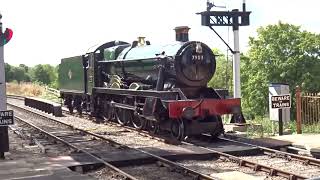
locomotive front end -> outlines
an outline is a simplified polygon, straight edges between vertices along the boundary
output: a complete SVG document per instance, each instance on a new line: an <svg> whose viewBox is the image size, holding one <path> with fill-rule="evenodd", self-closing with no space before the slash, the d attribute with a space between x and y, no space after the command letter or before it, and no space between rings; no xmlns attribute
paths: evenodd
<svg viewBox="0 0 320 180"><path fill-rule="evenodd" d="M213 76L215 72L216 68L216 61L215 56L212 51L208 46L203 43L194 41L189 41L184 44L178 51L176 55L175 64L175 68L177 81L187 86L192 87L205 87L210 80Z"/></svg>

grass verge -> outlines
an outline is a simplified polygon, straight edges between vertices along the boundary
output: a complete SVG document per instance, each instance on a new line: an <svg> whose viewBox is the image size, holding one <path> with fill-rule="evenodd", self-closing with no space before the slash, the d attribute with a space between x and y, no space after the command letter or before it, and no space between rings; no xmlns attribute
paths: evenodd
<svg viewBox="0 0 320 180"><path fill-rule="evenodd" d="M35 83L16 83L12 82L10 83L6 83L6 93L9 95L15 95L33 97L38 97L43 99L47 99L52 101L60 103L60 99L55 95L46 90L45 86L40 85Z"/></svg>

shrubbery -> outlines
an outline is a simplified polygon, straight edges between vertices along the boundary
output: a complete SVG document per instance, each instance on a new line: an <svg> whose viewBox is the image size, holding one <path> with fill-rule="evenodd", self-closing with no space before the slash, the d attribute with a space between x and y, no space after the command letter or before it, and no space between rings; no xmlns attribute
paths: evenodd
<svg viewBox="0 0 320 180"><path fill-rule="evenodd" d="M46 85L53 88L58 88L57 85L57 76L58 78L57 70L58 66L56 67L53 66L48 64L44 64L44 65L40 64L33 67L29 67L23 64L21 64L18 66L13 66L7 63L5 63L5 70L6 82L17 82L18 84L21 82L35 82L38 84Z"/></svg>

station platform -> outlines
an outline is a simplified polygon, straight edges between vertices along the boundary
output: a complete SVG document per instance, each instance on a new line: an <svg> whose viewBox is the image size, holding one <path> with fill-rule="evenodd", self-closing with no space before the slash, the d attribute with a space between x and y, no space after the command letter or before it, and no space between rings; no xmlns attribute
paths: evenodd
<svg viewBox="0 0 320 180"><path fill-rule="evenodd" d="M241 179L250 180L263 180L268 178L264 176L256 176L248 174L242 172L234 171L227 171L229 172L218 173L214 173L210 175L217 178L217 179L224 180L237 180Z"/></svg>
<svg viewBox="0 0 320 180"><path fill-rule="evenodd" d="M290 142L291 146L299 148L308 150L311 154L315 154L320 155L320 134L294 134L290 135L287 135L270 137L273 139L279 140L281 141Z"/></svg>
<svg viewBox="0 0 320 180"><path fill-rule="evenodd" d="M66 179L83 180L89 180L94 179L86 175L81 174L74 172L58 163L53 163L43 158L38 158L34 159L30 159L12 160L0 160L0 179L3 180L15 179L34 180L62 180Z"/></svg>
<svg viewBox="0 0 320 180"><path fill-rule="evenodd" d="M80 165L82 166L86 164L85 159L81 162L77 161L73 158L69 156L62 156L60 157L36 157L24 158L10 159L0 160L0 180L18 179L22 179L27 180L25 179L46 180L60 180L64 179L85 180L91 180L95 178L70 170L68 167L76 166ZM92 160L88 160L88 164L93 162Z"/></svg>

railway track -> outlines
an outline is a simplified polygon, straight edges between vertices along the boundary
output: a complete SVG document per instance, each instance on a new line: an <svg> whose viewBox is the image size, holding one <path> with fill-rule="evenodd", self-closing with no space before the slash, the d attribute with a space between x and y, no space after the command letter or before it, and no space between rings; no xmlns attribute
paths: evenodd
<svg viewBox="0 0 320 180"><path fill-rule="evenodd" d="M239 158L239 157L224 153L220 154L220 152L209 147L212 142L211 136L206 134L202 135L202 143L197 143L189 140L184 142L176 141L165 136L149 133L151 132L140 130L136 130L135 128L128 126L122 126L109 120L106 124L116 127L121 127L126 129L130 131L135 131L140 135L161 141L167 143L176 145L183 144L192 145L197 146L210 151L214 153L218 153L222 157L242 166L250 168L256 171L262 171L272 176L280 176L285 178L292 179L307 178L307 176L300 176L293 172L297 169L291 169L291 173L281 169L280 166L285 167L288 163L295 167L294 162L299 162L303 171L308 165L317 166L313 169L320 167L320 160L315 158L308 157L286 152L281 151L277 150L238 140L231 136L219 137L218 140L237 143L240 144L253 147L260 151L259 154L248 156L252 158L244 157ZM275 161L276 158L285 160L281 163L284 165L275 165L280 168L272 167L272 163L267 162L269 161ZM65 113L70 114L66 109ZM307 170L304 174L308 174ZM188 163L184 164L188 166ZM269 165L262 165L267 164Z"/></svg>
<svg viewBox="0 0 320 180"><path fill-rule="evenodd" d="M233 142L249 146L256 148L263 154L267 155L271 157L276 157L285 159L289 161L297 161L302 163L306 165L311 165L315 166L320 167L320 159L315 158L296 154L278 150L266 147L267 146L269 146L267 144L263 145L256 145L259 143L261 144L261 142L256 142L254 140L245 138L239 138L234 136L228 135L226 135L217 139L230 142ZM194 140L197 141L210 143L211 141L211 136L207 134L203 134L201 138L201 140ZM289 149L288 150L294 149L299 150L301 149L292 148L290 147L283 147L283 150ZM197 143L200 146L205 146L205 145ZM193 144L197 144L195 141ZM189 142L192 143L192 140Z"/></svg>
<svg viewBox="0 0 320 180"><path fill-rule="evenodd" d="M186 144L203 148L216 154L222 158L220 159L227 159L227 160L239 165L241 167L248 167L254 170L255 171L260 171L265 172L271 176L278 176L290 179L304 179L308 177L300 175L293 173L295 172L290 172L284 171L279 168L261 164L257 163L259 162L251 161L249 160L244 157L238 157L225 153L220 152L204 146L205 145L200 145L195 143L189 142L190 143L184 142L180 143L182 144ZM289 160L299 160L305 164L313 165L317 166L319 165L319 161L313 158L303 157L293 154L279 151L268 148L261 147L254 145L224 138L223 140L228 141L233 141L237 143L240 143L245 144L249 146L254 146L255 148L259 148L259 149L263 154L267 154L269 158L270 157L274 157L281 158L291 161ZM143 135L147 137L153 138L153 139L162 141L166 141L167 140L160 137L155 137L147 132L143 131L139 131L139 135ZM135 131L135 129L134 128L126 127L120 127L114 123L110 122L108 124L113 126L115 127L127 129L129 131ZM186 167L189 164L182 161L180 163L185 165Z"/></svg>
<svg viewBox="0 0 320 180"><path fill-rule="evenodd" d="M279 176L287 178L292 179L297 175L293 173L291 174L287 172L277 168L271 168L267 166L263 167L263 165L256 163L259 161L266 164L266 161L275 160L276 158L285 160L283 163L289 163L293 164L293 162L297 162L301 165L307 167L308 165L315 166L314 168L320 167L320 160L315 158L304 156L299 155L261 146L257 145L253 143L249 143L251 140L243 138L242 140L237 140L235 136L227 135L226 136L217 138L219 140L226 141L253 147L257 149L260 153L252 158L253 162L246 162L235 156L226 157L229 155L227 154L220 154L222 156L229 159L234 162L238 163L239 165L251 168L255 171L260 168L264 168L260 170L266 172L271 175L275 175L279 172ZM198 143L192 140L189 140L185 142L180 142L173 140L169 137L153 134L147 131L139 130L139 131L132 127L128 126L121 126L121 127L131 131L136 131L140 135L158 140L167 143L176 145L183 144L187 144L197 146L215 153L219 152L208 147L212 142L211 136L207 134L202 135L201 142L202 143ZM109 120L106 124L117 127L120 127L120 125ZM255 157L257 157L258 160L254 162ZM245 159L251 159L249 158L242 157ZM65 112L70 115L67 110ZM304 173L308 175L308 172ZM294 171L297 169L293 169Z"/></svg>
<svg viewBox="0 0 320 180"><path fill-rule="evenodd" d="M234 156L222 154L221 156L226 158L234 162L238 163L239 166L245 166L250 168L256 171L259 169L267 173L272 176L276 175L290 179L300 179L294 176L306 177L310 178L311 177L318 177L320 176L319 172L320 162L318 159L308 157L300 156L295 154L284 152L269 148L259 146L230 139L221 137L218 139L220 140L237 143L253 147L257 149L259 153L248 156L242 156L240 155ZM190 143L197 146L210 151L212 150L210 147L210 143L205 143L201 140L201 144L191 140ZM182 143L188 143L187 141Z"/></svg>
<svg viewBox="0 0 320 180"><path fill-rule="evenodd" d="M101 135L79 129L64 123L58 122L52 119L49 119L40 115L36 115L42 120L35 120L38 118L34 118L31 120L26 120L21 117L15 116L15 120L23 124L27 125L51 138L52 138L74 149L78 152L83 153L95 159L109 168L125 177L124 179L131 179L136 180L137 178L127 173L106 161L105 161L103 156L97 155L102 149L106 149L108 146L108 153L111 153L115 151L137 151L150 157L154 163L164 166L170 167L174 169L174 172L167 173L168 178L170 179L170 174L175 173L182 173L183 175L187 175L186 179L192 179L196 177L200 179L216 179L209 176L180 165L179 164L169 160L145 151L131 148L127 146L118 143ZM17 108L23 111L27 110L16 106L10 105L12 107L16 110L16 114L17 114ZM145 176L146 175L153 172L144 172ZM93 137L95 138L88 139L88 137ZM24 113L18 113L18 114L22 115ZM118 152L121 153L125 154L125 152ZM108 141L108 144L104 143Z"/></svg>
<svg viewBox="0 0 320 180"><path fill-rule="evenodd" d="M20 100L24 100L24 96L12 95L7 95L7 98Z"/></svg>
<svg viewBox="0 0 320 180"><path fill-rule="evenodd" d="M23 118L16 116L15 115L15 120L21 123L29 126L43 134L70 147L77 151L85 154L93 158L106 166L116 172L119 173L126 178L134 180L136 180L136 178L132 176L112 165L101 158L99 156L95 155L89 151L84 148L75 145L66 139L66 135L64 138L60 135L58 135L58 133L62 133L62 131L57 131L58 128L54 128L52 127L48 128L48 126L41 125L37 124L36 125L23 119ZM82 136L81 134L77 133L74 131L67 131L68 135L76 137Z"/></svg>
<svg viewBox="0 0 320 180"><path fill-rule="evenodd" d="M269 148L261 146L256 145L251 143L240 141L242 140L234 140L232 137L228 136L220 139L240 143L257 148L264 154L268 155L272 157L277 157L286 159L290 161L293 160L298 161L306 165L311 165L315 166L320 167L320 160L315 158L304 156L299 155L282 151ZM292 149L290 146L288 149Z"/></svg>

